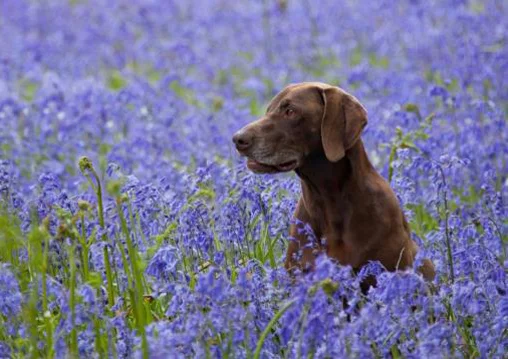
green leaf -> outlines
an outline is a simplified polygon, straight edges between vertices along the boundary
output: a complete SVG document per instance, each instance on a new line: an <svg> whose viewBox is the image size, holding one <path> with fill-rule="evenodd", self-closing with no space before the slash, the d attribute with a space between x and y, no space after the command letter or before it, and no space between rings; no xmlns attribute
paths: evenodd
<svg viewBox="0 0 508 359"><path fill-rule="evenodd" d="M406 139L404 140L403 140L399 147L400 148L409 148L417 151L421 151L419 149L413 142Z"/></svg>
<svg viewBox="0 0 508 359"><path fill-rule="evenodd" d="M23 88L22 95L25 100L29 102L33 101L34 98L39 88L39 84L32 82L28 81L24 83Z"/></svg>
<svg viewBox="0 0 508 359"><path fill-rule="evenodd" d="M90 274L89 272L89 277L88 284L94 288L100 288L104 281L103 280L101 276L98 272L91 272Z"/></svg>
<svg viewBox="0 0 508 359"><path fill-rule="evenodd" d="M296 300L292 300L288 302L276 313L262 333L258 341L255 352L253 358L255 359L259 359L260 357L262 348L265 340L268 335L277 322L288 309L294 304Z"/></svg>
<svg viewBox="0 0 508 359"><path fill-rule="evenodd" d="M350 65L353 66L359 65L364 57L364 55L361 50L360 47L356 47L351 55L350 60Z"/></svg>
<svg viewBox="0 0 508 359"><path fill-rule="evenodd" d="M418 106L416 104L412 103L409 103L405 105L404 108L406 112L415 113L419 120L422 121L422 117Z"/></svg>
<svg viewBox="0 0 508 359"><path fill-rule="evenodd" d="M408 112L418 113L419 112L419 108L416 104L412 103L409 103L404 106L404 110Z"/></svg>
<svg viewBox="0 0 508 359"><path fill-rule="evenodd" d="M254 97L250 102L250 111L251 115L258 117L263 115L263 108Z"/></svg>
<svg viewBox="0 0 508 359"><path fill-rule="evenodd" d="M108 87L113 90L118 91L125 87L127 85L127 81L124 79L119 71L116 70L112 72L108 78Z"/></svg>

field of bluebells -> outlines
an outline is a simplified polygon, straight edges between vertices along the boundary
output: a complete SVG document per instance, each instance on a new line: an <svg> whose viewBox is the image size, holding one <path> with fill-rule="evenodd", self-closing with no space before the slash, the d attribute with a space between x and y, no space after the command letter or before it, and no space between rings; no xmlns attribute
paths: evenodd
<svg viewBox="0 0 508 359"><path fill-rule="evenodd" d="M461 357L503 358L508 351L508 205L508 4L502 0L354 1L265 0L261 1L1 0L0 5L0 317L0 357L163 358L415 358ZM232 147L231 136L237 129L261 115L268 100L286 84L313 79L341 86L361 100L370 114L363 138L372 162L396 191L421 250L418 258L431 257L439 275L429 284L414 272L387 273L374 262L357 275L321 257L314 273L292 280L282 267L291 218L300 190L296 175L252 175ZM378 286L365 295L358 289L362 277L369 273L377 275Z"/></svg>

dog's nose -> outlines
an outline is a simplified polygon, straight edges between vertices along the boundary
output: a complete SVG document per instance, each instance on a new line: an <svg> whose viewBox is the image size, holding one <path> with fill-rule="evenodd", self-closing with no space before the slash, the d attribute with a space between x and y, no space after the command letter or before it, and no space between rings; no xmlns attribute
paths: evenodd
<svg viewBox="0 0 508 359"><path fill-rule="evenodd" d="M241 130L234 134L233 139L234 144L235 143L236 147L239 151L243 151L247 149L252 145L253 141L253 135L247 131Z"/></svg>

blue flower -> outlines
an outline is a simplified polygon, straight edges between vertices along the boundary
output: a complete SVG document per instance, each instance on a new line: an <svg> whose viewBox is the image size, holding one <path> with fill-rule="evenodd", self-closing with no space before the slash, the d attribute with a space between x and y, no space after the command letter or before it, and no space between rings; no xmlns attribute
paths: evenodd
<svg viewBox="0 0 508 359"><path fill-rule="evenodd" d="M17 279L11 271L8 265L2 263L0 266L0 313L6 317L11 318L21 313L22 295L20 291Z"/></svg>
<svg viewBox="0 0 508 359"><path fill-rule="evenodd" d="M48 235L46 278L55 355L70 356L70 280L69 249L75 249L77 294L75 324L79 356L99 357L98 336L115 345L118 357L142 357L142 332L138 331L125 263L138 260L146 311L146 336L151 357L251 357L263 330L286 301L295 301L267 333L260 357L385 357L399 354L407 358L454 356L502 357L507 350L506 321L507 278L505 253L508 134L506 115L506 8L494 0L397 3L381 0L343 4L331 1L315 6L308 1L204 2L192 7L185 2L130 1L44 2L4 0L0 7L7 20L0 23L0 221L9 221L8 229L0 228L0 317L3 327L0 356L26 357L33 328L37 328L39 354L46 355L46 313L37 313L34 326L24 309L34 288L41 294L42 280L33 261L36 249L29 240L38 226ZM420 248L415 267L425 258L433 259L438 275L431 285L411 270L389 273L373 261L356 273L322 255L317 258L315 271L303 277L290 278L282 266L289 239L287 234L300 193L300 184L295 174L253 175L230 143L231 135L242 126L263 116L268 100L288 83L318 80L340 85L360 99L369 112L369 125L361 135L374 167L390 181ZM100 225L97 193L75 166L81 155L91 159L101 180L104 227ZM107 272L103 249L107 247L116 303L106 302ZM308 224L293 221L310 246L321 240ZM126 241L118 210L122 211L137 259L125 253ZM368 275L376 276L378 285L365 295L360 290L361 279ZM111 180L121 184L113 195L106 190ZM55 236L64 224L67 231L64 240ZM89 208L80 208L78 201L89 202Z"/></svg>
<svg viewBox="0 0 508 359"><path fill-rule="evenodd" d="M171 246L166 246L159 249L152 258L146 270L146 273L155 277L161 280L168 279L174 275L177 267L178 262L177 249Z"/></svg>

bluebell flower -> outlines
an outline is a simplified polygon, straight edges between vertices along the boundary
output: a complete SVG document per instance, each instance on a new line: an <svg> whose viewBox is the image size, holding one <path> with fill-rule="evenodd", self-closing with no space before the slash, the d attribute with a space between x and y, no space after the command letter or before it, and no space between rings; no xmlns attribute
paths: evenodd
<svg viewBox="0 0 508 359"><path fill-rule="evenodd" d="M20 291L17 279L11 271L8 265L2 264L0 267L0 290L2 293L0 301L0 312L6 317L14 317L21 312L22 299L22 295Z"/></svg>
<svg viewBox="0 0 508 359"><path fill-rule="evenodd" d="M261 356L367 357L390 356L393 344L404 357L471 355L463 345L460 326L465 323L476 342L475 355L502 357L506 349L504 298L508 292L505 253L507 174L506 68L506 8L494 0L479 4L458 0L396 4L381 0L341 5L333 1L311 7L307 1L240 2L205 2L193 7L182 1L167 3L91 0L85 3L40 2L5 0L0 7L7 20L1 23L2 51L0 55L0 206L18 219L24 237L43 220L50 234L48 287L50 309L61 316L54 331L56 356L66 356L70 329L67 248L72 239L54 240L60 224L55 208L68 210L78 232L89 241L88 269L105 282L97 291L84 282L81 257L77 261L77 311L78 347L81 357L97 357L91 316L98 315L108 338L116 342L118 357L140 357L140 333L133 330L121 251L126 246L114 197L103 191L105 228L99 227L97 197L75 166L79 156L91 157L104 186L111 180L124 181L120 192L129 199L120 207L143 268L144 289L155 297L158 319L145 327L151 357L225 357L231 339L229 357L250 357L264 328L286 299L296 303L279 319L265 341ZM372 263L355 276L350 269L318 256L315 273L293 280L282 270L288 230L301 188L295 175L256 176L245 169L244 159L237 156L229 137L239 128L263 114L266 104L285 84L314 79L340 85L360 99L369 112L369 124L362 137L374 166L386 177L397 126L415 148L396 150L391 182L420 248L417 260L432 258L438 273L432 290L414 272L386 273ZM17 265L1 267L7 296L3 310L9 313L0 355L24 356L13 343L29 342L29 327L21 309L29 297L22 288L27 279L21 276L33 252L25 245L15 251ZM106 278L103 246L108 246L117 295L112 311L124 314L109 319L104 310ZM271 241L277 267L251 260L262 235ZM377 275L378 286L364 296L359 289L360 278L368 274ZM446 240L450 236L455 278L450 280ZM311 244L319 240L309 226L297 224ZM91 210L80 211L77 200L87 200ZM457 321L450 321L449 308L453 308ZM28 288L41 285L29 278Z"/></svg>
<svg viewBox="0 0 508 359"><path fill-rule="evenodd" d="M167 280L173 276L178 264L177 249L171 246L166 246L159 249L157 252L152 258L146 270L146 273L155 277L161 280Z"/></svg>

